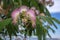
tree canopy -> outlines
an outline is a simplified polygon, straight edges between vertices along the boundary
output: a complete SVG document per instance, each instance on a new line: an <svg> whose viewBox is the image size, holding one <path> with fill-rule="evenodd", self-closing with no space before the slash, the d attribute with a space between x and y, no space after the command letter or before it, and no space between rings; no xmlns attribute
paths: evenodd
<svg viewBox="0 0 60 40"><path fill-rule="evenodd" d="M46 35L47 35L51 38L49 31L50 29L54 34L55 32L55 30L51 27L54 26L57 30L57 27L55 23L56 22L58 24L60 24L60 21L55 18L51 17L49 10L45 7L48 6L50 7L54 5L54 2L51 0L0 0L0 34L4 35L2 34L6 35L4 36L9 35L10 38L11 38L12 34L13 35L17 36L18 31L19 32L23 34L24 34L25 38L27 37L25 36L31 36L32 34L32 33L37 36L38 36L38 40L46 40ZM18 28L21 28L21 27L25 28L21 30ZM18 26L19 25L21 26ZM11 40L11 39L10 39L10 40Z"/></svg>

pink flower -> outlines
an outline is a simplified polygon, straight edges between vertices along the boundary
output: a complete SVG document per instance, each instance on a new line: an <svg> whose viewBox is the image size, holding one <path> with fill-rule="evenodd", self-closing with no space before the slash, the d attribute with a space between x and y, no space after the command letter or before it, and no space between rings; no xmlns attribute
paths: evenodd
<svg viewBox="0 0 60 40"><path fill-rule="evenodd" d="M26 12L30 9L26 6L21 6L19 9L20 13L25 12Z"/></svg>
<svg viewBox="0 0 60 40"><path fill-rule="evenodd" d="M17 9L15 9L11 14L13 24L16 24L19 16L19 10Z"/></svg>
<svg viewBox="0 0 60 40"><path fill-rule="evenodd" d="M21 6L21 7L14 10L11 14L13 24L16 24L18 20L19 15L20 13L28 11L28 7L26 6Z"/></svg>
<svg viewBox="0 0 60 40"><path fill-rule="evenodd" d="M32 22L32 26L35 27L36 23L36 20L35 11L31 9L28 11L27 12L27 16L29 16L29 17Z"/></svg>
<svg viewBox="0 0 60 40"><path fill-rule="evenodd" d="M39 15L40 14L39 10L34 11L36 12L36 15Z"/></svg>
<svg viewBox="0 0 60 40"><path fill-rule="evenodd" d="M19 8L14 10L11 15L13 24L16 24L18 22L18 18L20 13L26 12L24 15L30 19L33 27L37 26L36 25L36 17L35 13L36 13L34 9L34 8L33 6L30 10L27 6L22 6ZM21 18L25 20L22 21L27 22L28 19Z"/></svg>

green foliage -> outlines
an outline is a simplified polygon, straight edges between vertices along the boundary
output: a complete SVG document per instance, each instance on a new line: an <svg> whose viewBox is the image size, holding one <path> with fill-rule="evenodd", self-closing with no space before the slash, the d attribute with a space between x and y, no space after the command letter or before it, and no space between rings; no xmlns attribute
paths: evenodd
<svg viewBox="0 0 60 40"><path fill-rule="evenodd" d="M60 21L55 18L52 18L53 21L59 24L60 24Z"/></svg>
<svg viewBox="0 0 60 40"><path fill-rule="evenodd" d="M56 22L57 23L60 24L60 21L54 18L49 16L37 16L37 20L36 20L36 32L38 37L38 40L46 40L45 36L46 37L46 34L51 38L50 34L49 34L49 30L51 30L53 33L55 33L55 30L53 28L50 27L53 26L57 29L57 27L56 24L54 22ZM44 23L46 23L47 22L48 24L44 25ZM40 22L40 18L42 21ZM44 31L45 30L45 32ZM39 32L39 31L41 31ZM39 36L39 35L41 35ZM40 37L40 36L42 36ZM41 38L41 37L43 37ZM41 33L41 34L40 33ZM42 39L43 38L43 39Z"/></svg>
<svg viewBox="0 0 60 40"><path fill-rule="evenodd" d="M6 27L6 32L9 36L11 38L12 34L13 35L17 36L18 30L18 28L15 24L15 26L11 24L13 23L9 23Z"/></svg>
<svg viewBox="0 0 60 40"><path fill-rule="evenodd" d="M22 31L23 34L25 34L25 37L27 35L31 36L32 35L32 31L34 31L34 34L38 36L38 40L46 40L46 35L48 35L51 39L50 33L49 35L49 30L51 30L54 34L55 32L56 31L52 28L50 27L53 26L57 29L57 27L55 23L56 22L58 24L60 24L60 21L55 18L51 17L50 13L47 8L36 0L2 0L3 2L3 9L7 11L8 9L7 19L6 19L2 21L0 21L0 32L1 32L3 28L5 30L6 28L5 35L9 35L10 39L12 35L18 36L17 35L17 34L19 30L18 25L14 25L12 24L11 13L15 8L19 8L20 6L25 5L29 7L33 7L32 6L36 7L36 9L37 9L41 12L39 13L44 13L46 15L44 16L37 16L36 19L36 28L32 28L32 26L31 22L28 21L29 26L28 24L29 27L25 26L27 25L22 26L26 29L25 30L21 30L20 33ZM46 22L50 25L44 25L45 22L46 24ZM41 18L42 21L40 21ZM36 29L36 33L35 31ZM20 25L21 25L21 24L20 23ZM3 34L3 33L2 32L2 34Z"/></svg>
<svg viewBox="0 0 60 40"><path fill-rule="evenodd" d="M2 40L1 37L0 40Z"/></svg>
<svg viewBox="0 0 60 40"><path fill-rule="evenodd" d="M36 35L38 36L38 40L46 40L47 28L46 30L37 16L36 25Z"/></svg>
<svg viewBox="0 0 60 40"><path fill-rule="evenodd" d="M7 18L9 19L6 19L2 21L0 21L0 31L7 25L11 22L11 18Z"/></svg>
<svg viewBox="0 0 60 40"><path fill-rule="evenodd" d="M45 7L44 6L45 10L44 8L45 11L44 12L47 17L47 14L50 18L51 16L49 10Z"/></svg>
<svg viewBox="0 0 60 40"><path fill-rule="evenodd" d="M40 16L40 17L43 21L48 23L48 24L52 26L53 25L57 30L57 27L55 23L54 22L58 23L59 25L60 23L60 21L55 19L56 18L51 17L47 16L49 17L45 16Z"/></svg>

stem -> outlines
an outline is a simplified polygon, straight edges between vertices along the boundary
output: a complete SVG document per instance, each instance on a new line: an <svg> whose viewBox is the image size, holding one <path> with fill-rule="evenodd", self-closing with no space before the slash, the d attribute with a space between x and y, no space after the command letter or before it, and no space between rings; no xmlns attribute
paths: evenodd
<svg viewBox="0 0 60 40"><path fill-rule="evenodd" d="M22 4L22 0L20 0L20 7Z"/></svg>

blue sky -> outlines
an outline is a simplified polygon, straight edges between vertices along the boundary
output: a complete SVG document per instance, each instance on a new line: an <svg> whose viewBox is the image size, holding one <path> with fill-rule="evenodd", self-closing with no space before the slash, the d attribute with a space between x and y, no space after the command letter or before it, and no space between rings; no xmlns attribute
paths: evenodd
<svg viewBox="0 0 60 40"><path fill-rule="evenodd" d="M51 31L49 31L51 36L53 37L51 38L60 38L60 24L56 24L58 28L59 29L55 29L52 25L51 27L56 31L54 35ZM60 12L54 12L56 13L51 13L52 17L54 17L59 20L60 20Z"/></svg>
<svg viewBox="0 0 60 40"><path fill-rule="evenodd" d="M47 5L47 7L50 12L52 16L59 20L60 20L60 0L52 0L54 1L54 5L52 7L48 7ZM53 28L55 29L56 33L54 35L50 30L50 33L53 39L54 38L60 38L60 23L59 25L57 24L56 24L58 27L57 31L54 27Z"/></svg>
<svg viewBox="0 0 60 40"><path fill-rule="evenodd" d="M60 12L60 0L52 0L54 1L54 5L52 7L48 7L47 5L47 7L50 12Z"/></svg>

